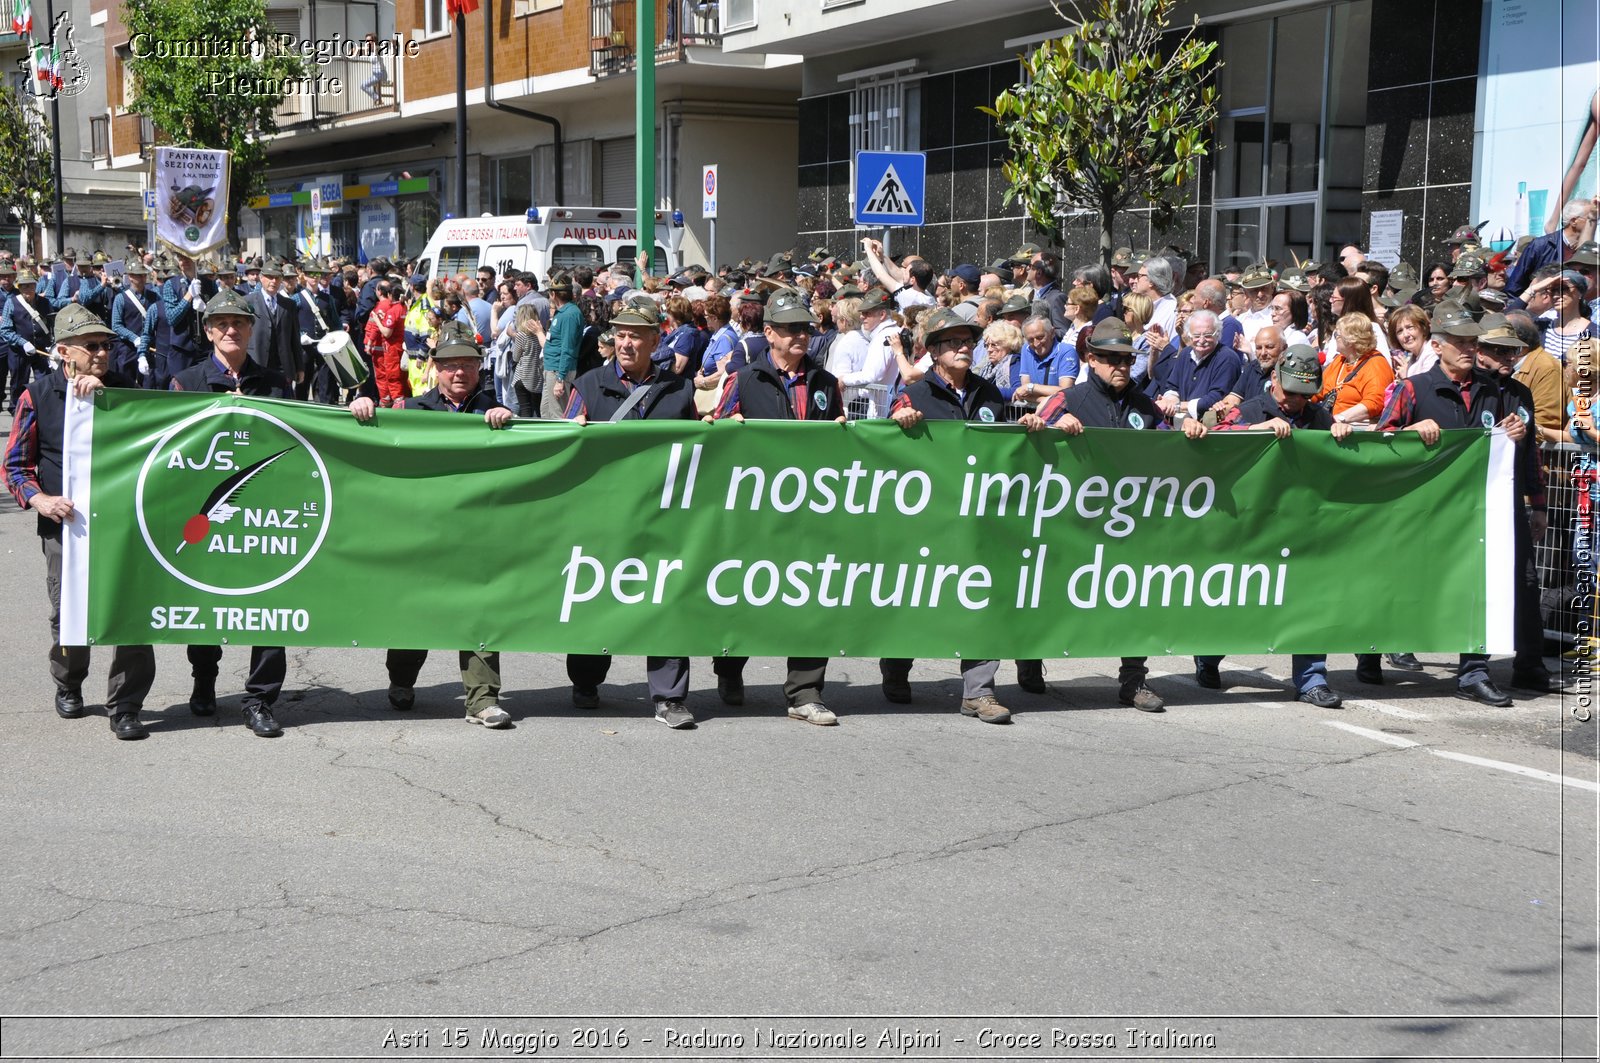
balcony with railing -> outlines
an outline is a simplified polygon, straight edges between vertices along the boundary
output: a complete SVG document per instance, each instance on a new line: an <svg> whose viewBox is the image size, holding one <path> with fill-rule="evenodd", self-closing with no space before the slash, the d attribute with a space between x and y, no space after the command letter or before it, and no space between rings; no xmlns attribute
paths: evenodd
<svg viewBox="0 0 1600 1063"><path fill-rule="evenodd" d="M719 47L721 43L719 3L715 0L654 0L657 39L655 51L656 63L683 61L688 48L695 46ZM590 0L591 52L590 74L600 77L629 73L635 69L637 50L637 0Z"/></svg>
<svg viewBox="0 0 1600 1063"><path fill-rule="evenodd" d="M23 38L13 31L18 16L26 17L32 0L0 0L0 49L23 47ZM34 25L33 30L33 38L48 37L50 29L46 26Z"/></svg>
<svg viewBox="0 0 1600 1063"><path fill-rule="evenodd" d="M324 65L307 65L307 77L322 76L325 85L331 85L337 78L339 89L320 92L288 92L275 114L279 128L284 129L305 124L313 124L363 113L394 110L396 100L395 58L384 58L384 78L369 91L363 86L372 78L373 70L370 58L333 58Z"/></svg>

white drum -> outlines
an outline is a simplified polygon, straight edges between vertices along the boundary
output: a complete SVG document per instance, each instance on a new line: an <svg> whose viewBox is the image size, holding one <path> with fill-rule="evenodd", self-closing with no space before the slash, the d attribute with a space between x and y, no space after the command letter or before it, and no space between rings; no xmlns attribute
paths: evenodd
<svg viewBox="0 0 1600 1063"><path fill-rule="evenodd" d="M331 372L340 389L353 389L365 382L369 375L367 365L355 347L348 332L341 330L327 332L317 343L318 350Z"/></svg>

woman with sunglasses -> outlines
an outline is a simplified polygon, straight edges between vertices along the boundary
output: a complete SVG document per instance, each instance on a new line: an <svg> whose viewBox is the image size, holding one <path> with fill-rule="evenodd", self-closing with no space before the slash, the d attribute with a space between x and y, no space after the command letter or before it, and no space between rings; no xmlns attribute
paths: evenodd
<svg viewBox="0 0 1600 1063"><path fill-rule="evenodd" d="M1587 315L1586 299L1588 294L1588 282L1582 275L1574 271L1564 269L1549 286L1555 318L1545 327L1543 347L1565 365L1569 350L1580 340L1593 338L1593 324Z"/></svg>

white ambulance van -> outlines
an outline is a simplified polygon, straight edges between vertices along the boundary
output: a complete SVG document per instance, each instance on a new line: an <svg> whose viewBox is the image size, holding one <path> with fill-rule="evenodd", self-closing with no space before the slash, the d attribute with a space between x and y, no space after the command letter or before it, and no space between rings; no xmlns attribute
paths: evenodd
<svg viewBox="0 0 1600 1063"><path fill-rule="evenodd" d="M418 262L418 272L431 277L451 277L464 273L470 275L483 265L495 269L497 279L510 270L531 271L542 280L554 269L571 269L585 264L598 269L616 261L633 262L639 253L634 211L593 207L532 207L523 215L444 220L429 240ZM684 230L681 211L655 211L655 245L649 272L663 276L681 267L681 244Z"/></svg>

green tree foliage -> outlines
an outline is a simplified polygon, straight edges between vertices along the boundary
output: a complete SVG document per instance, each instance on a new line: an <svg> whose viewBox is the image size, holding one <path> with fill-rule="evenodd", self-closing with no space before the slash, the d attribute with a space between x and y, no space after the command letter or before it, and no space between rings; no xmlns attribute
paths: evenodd
<svg viewBox="0 0 1600 1063"><path fill-rule="evenodd" d="M130 109L149 118L157 131L157 142L182 147L225 149L232 153L228 222L230 240L237 246L239 217L246 198L266 191L266 140L277 130L275 111L284 103L283 80L305 76L306 68L301 56L273 46L264 0L124 0L123 18L132 39L144 34L147 41L183 45L166 51L203 51L201 55L148 54L131 58L134 88ZM139 51L158 52L153 46Z"/></svg>
<svg viewBox="0 0 1600 1063"><path fill-rule="evenodd" d="M1118 213L1133 206L1152 206L1157 230L1171 226L1184 185L1194 180L1217 114L1213 54L1217 45L1198 39L1193 25L1174 48L1162 39L1175 0L1079 0L1069 12L1055 9L1074 26L1065 36L1042 43L1024 62L1024 79L982 110L994 117L1012 149L1001 170L1010 183L1005 202L1020 201L1035 225L1055 235L1065 209L1089 210L1099 214L1102 260L1108 262L1113 244L1112 227Z"/></svg>
<svg viewBox="0 0 1600 1063"><path fill-rule="evenodd" d="M52 160L49 123L36 108L4 83L0 81L0 213L8 217L16 217L24 228L34 232L53 205Z"/></svg>

